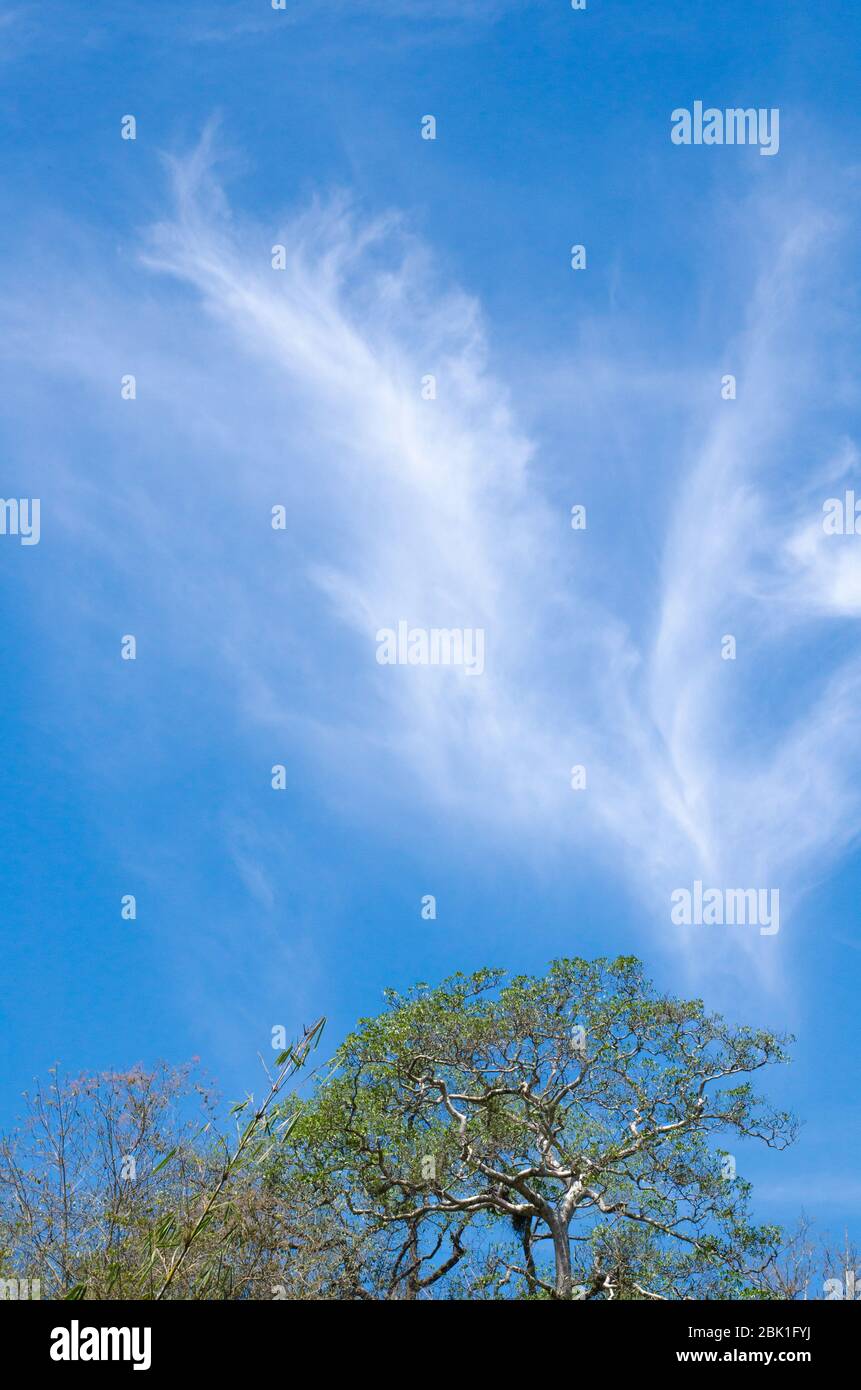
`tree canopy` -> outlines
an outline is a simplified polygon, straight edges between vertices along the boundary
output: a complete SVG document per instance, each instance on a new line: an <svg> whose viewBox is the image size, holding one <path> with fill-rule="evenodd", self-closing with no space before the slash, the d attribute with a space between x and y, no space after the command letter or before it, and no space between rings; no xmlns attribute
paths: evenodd
<svg viewBox="0 0 861 1390"><path fill-rule="evenodd" d="M779 1149L793 1138L793 1121L756 1096L749 1077L766 1066L786 1061L785 1040L762 1030L731 1027L695 1001L674 1000L653 990L636 959L556 961L544 977L519 977L506 984L502 971L487 970L389 997L388 1011L361 1024L336 1053L332 1074L301 1113L284 1166L346 1209L359 1231L387 1232L398 1251L392 1270L403 1296L416 1296L460 1268L475 1277L474 1249L486 1249L479 1276L485 1288L539 1297L730 1297L751 1289L773 1255L778 1232L752 1225L747 1214L749 1190L725 1146L754 1139ZM515 1253L505 1249L505 1236L514 1238Z"/></svg>
<svg viewBox="0 0 861 1390"><path fill-rule="evenodd" d="M388 996L384 1012L364 1020L302 1088L323 1020L278 1057L262 1101L249 1097L232 1107L234 1134L218 1129L209 1092L197 1085L198 1116L189 1114L187 1077L141 1070L60 1084L31 1098L28 1120L0 1148L0 1273L43 1278L46 1297L380 1299L450 1298L566 1300L770 1297L777 1286L780 1231L751 1221L749 1185L740 1174L745 1147L755 1141L780 1150L794 1138L795 1122L756 1094L754 1074L787 1059L787 1039L762 1030L730 1025L696 1000L674 999L654 989L636 959L612 960L559 959L541 976L512 978L490 968Z"/></svg>

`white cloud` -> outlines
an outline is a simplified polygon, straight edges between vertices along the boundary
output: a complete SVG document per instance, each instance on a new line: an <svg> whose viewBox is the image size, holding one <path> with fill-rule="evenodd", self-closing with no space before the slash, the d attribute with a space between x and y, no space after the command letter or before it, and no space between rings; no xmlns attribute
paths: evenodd
<svg viewBox="0 0 861 1390"><path fill-rule="evenodd" d="M785 896L799 891L858 835L859 664L848 631L843 651L819 661L819 628L858 611L860 570L852 552L829 548L814 526L822 500L797 460L794 433L806 414L786 378L812 370L823 329L805 282L811 246L837 233L819 217L792 209L791 232L770 240L745 331L732 346L740 399L696 408L674 502L666 511L659 599L650 618L597 603L567 518L544 500L540 460L488 364L482 317L472 298L442 286L432 260L396 216L363 223L344 199L318 203L277 230L242 223L230 210L211 173L211 135L189 159L173 162L176 209L148 238L143 260L150 271L177 279L194 297L149 302L137 351L147 363L146 392L160 401L187 440L212 438L233 469L208 474L211 493L288 501L293 532L307 544L306 594L248 567L245 583L226 588L221 659L231 668L248 715L301 733L324 767L338 766L338 795L349 801L349 781L390 809L418 793L505 853L511 840L583 844L609 862L623 862L659 931L669 932L668 891L699 876L727 886L777 885ZM379 668L374 661L376 631L401 619L423 626L483 627L487 634L487 673L479 680L432 668ZM91 321L63 349L86 372L116 355L98 335L117 335L117 311L94 285ZM818 487L845 473L855 458L848 443L835 455L821 435L807 439ZM187 393L189 361L173 343L180 326L206 355L205 405ZM287 690L267 666L266 651L294 643L303 680ZM588 792L571 792L567 772L574 762L588 766ZM727 631L739 639L738 661L720 661L720 638ZM274 242L287 246L286 271L269 266ZM177 482L190 508L201 473ZM437 376L437 400L421 399L421 377ZM583 480L597 495L602 481L585 468ZM200 546L189 545L187 565L199 564ZM611 546L592 526L589 545ZM160 464L176 480L175 459Z"/></svg>

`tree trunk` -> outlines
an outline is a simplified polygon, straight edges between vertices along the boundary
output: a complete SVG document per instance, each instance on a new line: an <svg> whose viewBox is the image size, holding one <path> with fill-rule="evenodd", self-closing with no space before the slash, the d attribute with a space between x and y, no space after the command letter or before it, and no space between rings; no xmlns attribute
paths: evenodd
<svg viewBox="0 0 861 1390"><path fill-rule="evenodd" d="M418 1282L419 1260L417 1225L411 1222L408 1246L410 1263L405 1283L405 1292L404 1296L406 1300L416 1300L418 1296Z"/></svg>
<svg viewBox="0 0 861 1390"><path fill-rule="evenodd" d="M553 1239L555 1258L555 1290L557 1298L570 1300L572 1292L572 1279L570 1245L567 1223L556 1222L551 1226Z"/></svg>

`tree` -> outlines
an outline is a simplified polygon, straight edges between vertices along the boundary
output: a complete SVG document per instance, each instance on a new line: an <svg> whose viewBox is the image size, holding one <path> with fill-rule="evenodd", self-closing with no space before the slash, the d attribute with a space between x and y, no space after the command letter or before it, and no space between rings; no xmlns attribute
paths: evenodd
<svg viewBox="0 0 861 1390"><path fill-rule="evenodd" d="M781 1149L795 1136L792 1119L769 1108L752 1090L749 1075L786 1059L787 1038L729 1024L705 1011L700 1001L680 1001L657 993L633 957L611 961L559 960L543 978L519 977L504 985L503 971L487 970L388 997L389 1008L380 1018L366 1019L338 1050L331 1074L312 1101L300 1105L288 1145L280 1151L282 1181L309 1185L359 1238L387 1242L386 1279L367 1282L359 1269L351 1297L422 1297L471 1266L471 1296L519 1289L521 1296L556 1299L769 1296L764 1273L777 1251L778 1230L751 1225L747 1210L749 1189L716 1141L758 1141Z"/></svg>
<svg viewBox="0 0 861 1390"><path fill-rule="evenodd" d="M54 1068L49 1086L27 1097L27 1116L17 1131L0 1142L0 1276L39 1279L45 1297L130 1299L275 1297L286 1284L307 1297L326 1287L327 1251L333 1247L333 1232L322 1230L318 1212L274 1196L264 1177L268 1158L289 1133L291 1122L282 1094L287 1082L303 1068L323 1029L322 1018L276 1059L276 1071L259 1103L249 1096L231 1108L235 1134L218 1132L211 1088L193 1079L189 1069L155 1068L62 1080Z"/></svg>
<svg viewBox="0 0 861 1390"><path fill-rule="evenodd" d="M221 1128L210 1091L188 1071L134 1069L52 1083L29 1098L29 1114L18 1131L0 1143L0 1279L3 1291L39 1277L43 1296L127 1299L599 1299L773 1297L810 1287L806 1238L779 1251L777 1230L753 1226L747 1212L749 1185L736 1175L736 1147L753 1139L782 1148L794 1135L790 1117L770 1110L751 1090L750 1075L785 1058L785 1040L707 1015L699 1001L680 1001L656 993L636 960L555 962L545 977L506 979L490 969L389 997L387 1010L348 1036L308 1100L292 1089L321 1033L318 1023L278 1058L262 1101L239 1101ZM857 1268L851 1250L838 1267Z"/></svg>
<svg viewBox="0 0 861 1390"><path fill-rule="evenodd" d="M148 1233L168 1203L180 1202L192 1209L205 1180L206 1154L194 1148L192 1136L214 1119L212 1091L202 1080L192 1080L191 1069L163 1066L64 1078L52 1067L47 1084L25 1094L26 1114L18 1128L0 1141L0 1266L3 1274L39 1280L43 1297L61 1297L84 1276L106 1297L116 1297L133 1275ZM166 1153L175 1155L169 1173L161 1161Z"/></svg>
<svg viewBox="0 0 861 1390"><path fill-rule="evenodd" d="M789 1300L816 1298L823 1285L821 1270L827 1263L828 1256L813 1237L813 1222L802 1212L793 1231L784 1233L780 1249L775 1255L766 1272L765 1285L776 1299Z"/></svg>

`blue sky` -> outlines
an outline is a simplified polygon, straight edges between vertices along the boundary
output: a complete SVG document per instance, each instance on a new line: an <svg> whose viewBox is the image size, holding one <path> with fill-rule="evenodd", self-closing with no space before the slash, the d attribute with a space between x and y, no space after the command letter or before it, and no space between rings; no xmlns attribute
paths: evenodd
<svg viewBox="0 0 861 1390"><path fill-rule="evenodd" d="M825 1226L859 1228L857 1014L861 711L861 539L823 533L822 503L861 483L858 455L857 255L859 28L856 6L590 0L584 13L561 0L267 3L192 0L192 4L14 5L0 13L3 496L41 498L39 545L0 536L4 758L0 792L3 1122L15 1115L18 1093L58 1058L70 1071L200 1055L229 1096L256 1085L271 1029L328 1014L330 1042L382 1004L382 990L488 964L539 971L553 955L639 953L659 983L746 1021L797 1032L796 1062L766 1084L806 1122L793 1152L742 1156L760 1216L792 1221L802 1205ZM375 632L399 622L486 631L486 673L377 664ZM781 931L672 925L669 893L699 879L710 885L778 888ZM780 109L780 150L673 145L670 112L695 103ZM587 269L570 269L572 244L587 246ZM587 767L587 789L571 791L571 765ZM120 660L120 639L135 634L137 660ZM568 524L575 503L588 507L585 532ZM437 897L437 920L421 919L422 895ZM273 764L287 767L287 790L271 789ZM134 923L119 917L126 893L138 900ZM724 374L737 376L737 399L721 399ZM720 659L725 633L737 639L736 661ZM137 139L119 138L124 115L136 116ZM437 399L421 399L424 374L436 375ZM436 116L437 139L420 139L424 115ZM287 247L286 270L271 269L274 244ZM120 396L125 373L136 375L136 400Z"/></svg>

